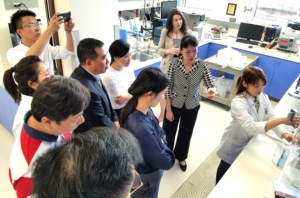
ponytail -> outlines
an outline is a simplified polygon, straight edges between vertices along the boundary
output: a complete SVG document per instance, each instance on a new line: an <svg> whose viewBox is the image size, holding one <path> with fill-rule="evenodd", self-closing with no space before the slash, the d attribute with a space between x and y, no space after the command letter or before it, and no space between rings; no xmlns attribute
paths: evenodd
<svg viewBox="0 0 300 198"><path fill-rule="evenodd" d="M6 90L11 96L14 99L15 103L19 104L21 100L21 94L18 90L18 87L13 77L14 68L13 67L5 71L3 78L3 80L4 86Z"/></svg>
<svg viewBox="0 0 300 198"><path fill-rule="evenodd" d="M38 82L38 76L39 72L38 69L39 63L42 63L41 59L37 56L29 56L22 58L15 66L5 71L3 78L4 87L14 100L17 104L19 104L21 100L21 94L23 94L29 96L33 96L34 90L34 89L29 86L28 83L30 81L34 82ZM14 77L13 75L14 72Z"/></svg>
<svg viewBox="0 0 300 198"><path fill-rule="evenodd" d="M130 114L135 110L138 103L138 97L134 96L132 96L132 97L127 103L121 111L120 118L120 124L123 125L124 125Z"/></svg>

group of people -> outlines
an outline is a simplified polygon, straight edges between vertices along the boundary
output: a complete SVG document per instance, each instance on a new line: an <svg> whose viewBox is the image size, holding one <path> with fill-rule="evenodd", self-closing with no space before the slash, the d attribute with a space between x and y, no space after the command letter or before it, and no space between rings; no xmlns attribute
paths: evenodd
<svg viewBox="0 0 300 198"><path fill-rule="evenodd" d="M75 53L75 48L72 32L74 21L65 22L56 14L52 17L46 30L43 34L33 12L26 10L17 11L12 17L12 24L21 39L21 43L6 53L12 68L5 72L3 79L5 88L19 106L15 119L13 131L16 138L11 155L10 164L10 178L18 197L26 197L32 195L39 197L108 197L145 197L154 198L158 197L159 186L164 170L172 169L176 158L182 171L186 171L189 147L200 106L199 86L202 79L208 90L208 98L214 97L217 93L209 68L205 62L197 57L198 41L191 33L181 12L176 8L169 13L167 25L162 31L158 49L162 57L161 68L145 68L136 78L130 67L130 45L122 40L116 40L109 46L110 64L102 41L92 38L87 38L80 41L77 47L77 54L80 64L72 73L70 78L53 75L53 59L65 58ZM252 66L245 69L238 81L236 95L233 99L231 113L233 120L224 132L219 149L217 153L221 160L217 175L218 182L253 135L266 132L274 128L277 135L290 141L292 137L283 131L279 124L297 125L300 119L296 117L293 121L287 121L285 117L275 118L268 98L262 91L267 81L263 71L256 67ZM66 47L52 47L48 42L52 34L56 32L64 22L67 39ZM160 102L162 109L157 119L151 108L157 106ZM163 126L158 125L163 119Z"/></svg>

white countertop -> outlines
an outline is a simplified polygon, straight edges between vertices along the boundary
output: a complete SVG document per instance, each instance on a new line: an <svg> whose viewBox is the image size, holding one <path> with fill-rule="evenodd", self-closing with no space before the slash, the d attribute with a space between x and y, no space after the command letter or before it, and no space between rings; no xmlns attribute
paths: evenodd
<svg viewBox="0 0 300 198"><path fill-rule="evenodd" d="M281 174L281 170L272 162L272 158L276 148L278 142L271 138L263 134L257 134L252 138L237 158L223 177L218 184L211 192L207 198L221 198L219 197L228 198L274 198L274 187L273 182L278 179L278 175ZM284 96L273 110L280 112L281 108L287 97L288 91L287 91ZM298 79L298 77L290 87L291 91L295 89L295 84Z"/></svg>
<svg viewBox="0 0 300 198"><path fill-rule="evenodd" d="M266 49L259 46L256 46L252 45L253 47L248 49L249 45L250 44L247 44L236 42L236 38L231 37L225 38L222 36L220 37L223 39L219 40L206 39L203 37L200 42L198 46L201 46L209 43L213 43L228 46L235 48L252 52L281 59L290 61L300 63L300 55L298 56L294 53L290 53L279 50L275 48L271 49ZM159 57L146 61L142 62L134 61L136 60L131 60L131 65L133 70L136 70L161 61L161 57ZM128 39L128 42L132 44L133 43L135 42L134 39ZM230 32L229 35L231 35ZM143 43L140 44L143 45ZM154 45L153 42L152 45ZM233 35L235 34L234 32Z"/></svg>

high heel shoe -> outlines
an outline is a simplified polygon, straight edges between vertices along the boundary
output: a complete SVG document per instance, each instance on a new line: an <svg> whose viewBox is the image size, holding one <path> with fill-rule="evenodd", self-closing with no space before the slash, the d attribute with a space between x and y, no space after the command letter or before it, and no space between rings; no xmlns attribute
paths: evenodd
<svg viewBox="0 0 300 198"><path fill-rule="evenodd" d="M182 165L179 161L179 165L182 171L185 172L187 168L187 164L185 160L185 165Z"/></svg>

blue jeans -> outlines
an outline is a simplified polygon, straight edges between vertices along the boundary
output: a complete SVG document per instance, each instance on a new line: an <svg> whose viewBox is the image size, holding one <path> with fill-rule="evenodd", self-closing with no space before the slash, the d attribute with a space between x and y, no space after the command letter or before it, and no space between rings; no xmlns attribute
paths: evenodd
<svg viewBox="0 0 300 198"><path fill-rule="evenodd" d="M157 198L158 196L159 187L161 179L163 174L163 170L161 169L151 173L145 174L140 174L141 179L143 183L143 186L136 191L131 195L131 198Z"/></svg>

